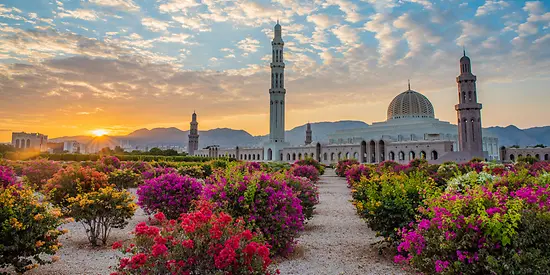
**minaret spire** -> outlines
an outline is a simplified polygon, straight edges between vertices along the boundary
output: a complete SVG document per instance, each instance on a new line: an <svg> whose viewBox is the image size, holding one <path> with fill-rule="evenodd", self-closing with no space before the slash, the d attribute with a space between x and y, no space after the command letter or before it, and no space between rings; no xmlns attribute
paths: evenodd
<svg viewBox="0 0 550 275"><path fill-rule="evenodd" d="M196 115L195 109L192 115L192 120L190 123L190 128L188 138L188 146L187 150L189 155L193 156L195 151L198 150L199 137L198 130L197 113Z"/></svg>
<svg viewBox="0 0 550 275"><path fill-rule="evenodd" d="M463 44L463 55L465 58L466 54L465 47Z"/></svg>
<svg viewBox="0 0 550 275"><path fill-rule="evenodd" d="M465 55L465 48L464 51L464 55L460 60L460 74L456 79L458 86L459 103L455 106L455 110L457 111L459 147L460 151L470 152L471 154L479 157L483 157L482 127L481 114L482 104L478 103L476 85L477 77L471 73L471 59Z"/></svg>
<svg viewBox="0 0 550 275"><path fill-rule="evenodd" d="M410 79L408 79L408 90L411 90L410 81Z"/></svg>

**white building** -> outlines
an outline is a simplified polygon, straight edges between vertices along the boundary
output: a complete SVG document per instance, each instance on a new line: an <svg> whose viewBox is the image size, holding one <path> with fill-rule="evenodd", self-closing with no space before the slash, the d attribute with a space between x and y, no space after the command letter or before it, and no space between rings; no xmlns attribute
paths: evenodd
<svg viewBox="0 0 550 275"><path fill-rule="evenodd" d="M74 140L70 140L72 141L64 141L63 144L63 151L70 153L81 153L81 147L80 143Z"/></svg>
<svg viewBox="0 0 550 275"><path fill-rule="evenodd" d="M48 140L48 136L38 133L14 132L12 134L12 143L11 141L12 146L18 150L33 151L45 152L48 150L47 145Z"/></svg>
<svg viewBox="0 0 550 275"><path fill-rule="evenodd" d="M290 146L285 140L285 101L283 45L281 26L276 22L272 49L270 101L270 128L269 141L260 148L233 148L225 149L214 146L194 151L194 155L212 157L232 157L240 160L279 161L293 162L308 157L313 158L325 164L329 164L345 158L354 158L364 163L377 163L387 160L405 163L418 158L425 159L432 163L440 163L444 161L464 162L474 157L482 157L489 160L499 160L498 138L482 132L481 123L481 104L477 103L476 76L472 74L470 59L465 54L460 60L460 74L456 79L458 90L458 103L455 107L457 114L458 127L448 122L438 120L435 116L433 106L426 96L410 89L410 84L407 90L395 97L388 106L386 121L374 123L366 128L337 131L329 136L329 145L311 141L311 128L307 127L304 146ZM196 125L196 116L194 112L192 125Z"/></svg>

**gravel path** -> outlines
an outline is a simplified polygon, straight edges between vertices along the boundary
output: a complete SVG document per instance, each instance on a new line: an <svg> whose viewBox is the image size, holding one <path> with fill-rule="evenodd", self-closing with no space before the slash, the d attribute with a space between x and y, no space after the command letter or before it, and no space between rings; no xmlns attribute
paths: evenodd
<svg viewBox="0 0 550 275"><path fill-rule="evenodd" d="M367 227L366 223L357 216L353 205L349 202L351 198L350 189L346 187L346 183L344 179L337 177L333 170L327 169L326 173L322 176L319 184L320 196L320 202L317 206L315 215L306 225L306 230L298 240L298 245L296 250L290 258L281 262L278 267L282 274L379 274L406 274L400 267L394 264L389 256L379 256L378 248L370 245L381 239L376 237L374 232Z"/></svg>

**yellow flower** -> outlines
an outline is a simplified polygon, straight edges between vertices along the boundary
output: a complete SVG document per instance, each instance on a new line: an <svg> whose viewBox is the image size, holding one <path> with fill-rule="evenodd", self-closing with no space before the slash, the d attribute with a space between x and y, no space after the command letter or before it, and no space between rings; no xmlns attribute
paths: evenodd
<svg viewBox="0 0 550 275"><path fill-rule="evenodd" d="M43 215L39 213L40 214L36 214L34 217L34 220L39 221L43 219L44 217Z"/></svg>
<svg viewBox="0 0 550 275"><path fill-rule="evenodd" d="M52 210L51 209L51 214L56 217L60 217L62 214L60 210L56 208Z"/></svg>
<svg viewBox="0 0 550 275"><path fill-rule="evenodd" d="M14 217L13 216L10 220L10 224L17 230L21 230L23 228L23 224L20 222Z"/></svg>

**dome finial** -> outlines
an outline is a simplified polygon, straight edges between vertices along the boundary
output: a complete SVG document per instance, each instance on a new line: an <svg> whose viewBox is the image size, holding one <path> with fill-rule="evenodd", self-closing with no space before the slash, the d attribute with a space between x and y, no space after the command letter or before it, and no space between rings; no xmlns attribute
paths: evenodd
<svg viewBox="0 0 550 275"><path fill-rule="evenodd" d="M463 56L466 56L465 46L463 44Z"/></svg>
<svg viewBox="0 0 550 275"><path fill-rule="evenodd" d="M408 90L411 90L410 83L410 79L408 79Z"/></svg>

